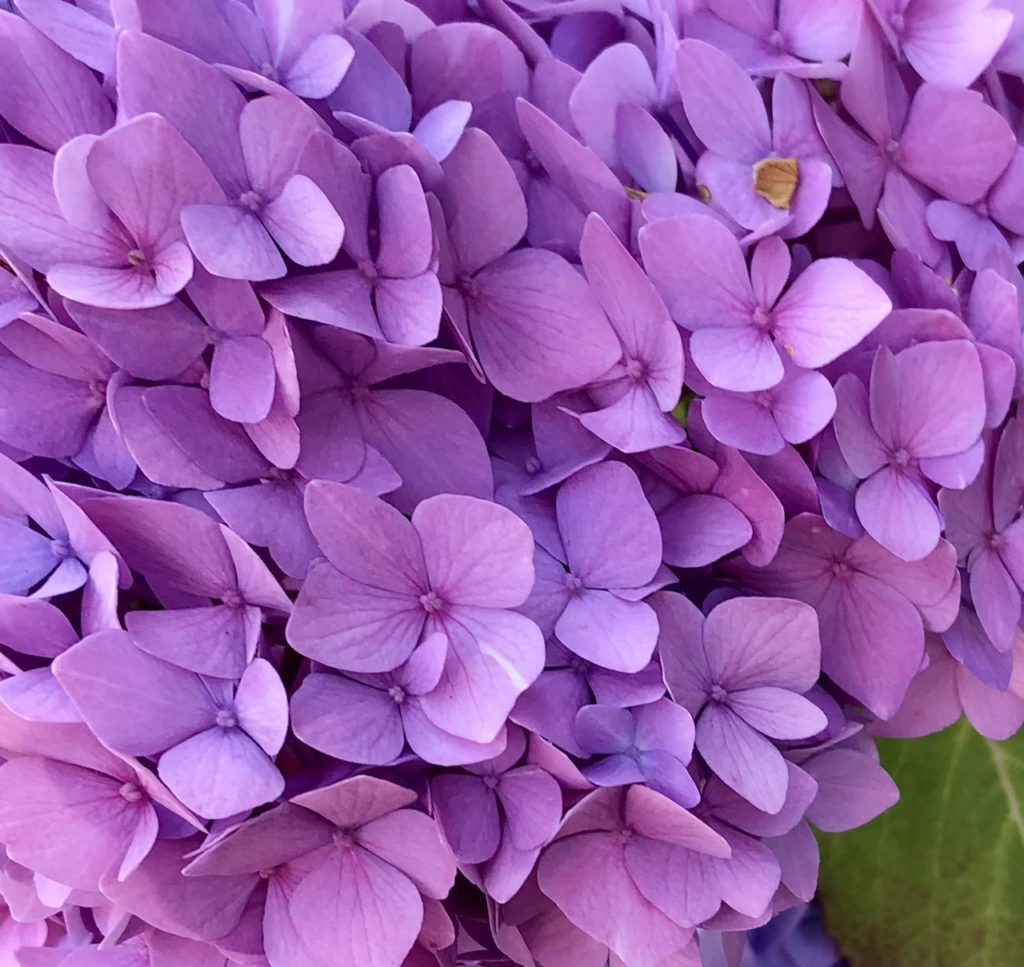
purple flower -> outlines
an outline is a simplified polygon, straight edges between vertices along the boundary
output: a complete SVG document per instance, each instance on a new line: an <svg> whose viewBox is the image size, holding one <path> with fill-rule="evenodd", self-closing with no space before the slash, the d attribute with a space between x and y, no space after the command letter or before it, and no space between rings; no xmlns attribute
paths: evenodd
<svg viewBox="0 0 1024 967"><path fill-rule="evenodd" d="M729 858L732 848L719 834L677 804L644 786L634 785L624 789L598 789L567 813L555 842L544 851L538 869L539 886L577 926L604 943L626 963L640 967L654 967L691 944L709 895L712 909L721 901L713 898L714 886L706 881L692 899L677 878L684 876L689 855Z"/></svg>
<svg viewBox="0 0 1024 967"><path fill-rule="evenodd" d="M127 755L148 756L160 753L158 775L184 805L209 818L226 818L278 798L285 782L271 761L283 744L287 727L287 697L273 666L258 657L244 670L236 688L224 680L206 678L146 654L124 632L112 631L90 636L64 654L53 671L92 731L110 748Z"/></svg>
<svg viewBox="0 0 1024 967"><path fill-rule="evenodd" d="M539 766L530 764L516 765L525 748L523 734L517 730L511 734L509 748L497 758L467 768L465 774L443 773L432 780L430 787L431 804L445 838L462 870L497 902L506 902L514 896L531 872L542 849L554 836L562 818L562 793L558 782Z"/></svg>
<svg viewBox="0 0 1024 967"><path fill-rule="evenodd" d="M663 627L661 650L669 693L695 717L697 749L716 775L755 806L768 813L777 813L785 801L788 779L785 761L770 740L808 739L824 729L828 721L818 707L802 695L818 680L820 653L816 615L807 604L782 598L739 598L717 605L706 618L684 597L666 592L654 599Z"/></svg>
<svg viewBox="0 0 1024 967"><path fill-rule="evenodd" d="M800 82L785 76L776 77L772 89L772 120L771 124L760 94L747 72L716 48L699 40L685 39L679 45L679 84L684 108L694 130L708 150L698 160L695 176L709 194L710 203L744 227L757 233L778 232L783 238L799 237L820 220L831 192L832 171L816 130L810 106Z"/></svg>
<svg viewBox="0 0 1024 967"><path fill-rule="evenodd" d="M871 368L870 391L852 374L844 375L837 384L838 405L835 428L840 448L852 472L863 481L856 491L855 506L860 523L882 546L906 560L920 560L933 551L941 536L941 519L927 480L955 489L965 488L977 475L985 453L981 435L985 417L985 395L981 365L974 347L965 341L923 343L896 354L879 348Z"/></svg>
<svg viewBox="0 0 1024 967"><path fill-rule="evenodd" d="M527 207L513 170L486 134L469 130L443 164L446 180L445 230L441 240L441 279L445 286L445 308L471 361L477 359L488 379L500 391L531 403L596 379L612 367L621 356L617 339L587 283L562 257L542 249L512 250L526 232Z"/></svg>
<svg viewBox="0 0 1024 967"><path fill-rule="evenodd" d="M447 641L448 655L437 686L419 700L425 714L440 728L476 742L489 742L498 734L516 698L537 677L543 665L543 644L539 630L531 621L509 610L524 603L533 581L532 539L528 528L506 509L472 498L447 495L420 503L410 522L386 504L344 485L316 482L306 488L306 509L311 529L327 559L311 568L289 624L289 640L300 651L339 670L384 673L405 662L424 636L438 635Z"/></svg>
<svg viewBox="0 0 1024 967"><path fill-rule="evenodd" d="M324 194L307 176L297 173L302 152L318 126L317 117L299 101L280 95L270 95L248 102L223 74L182 52L142 34L128 32L119 40L118 75L123 109L129 117L149 112L160 113L176 127L208 165L223 191L219 198L196 200L181 210L181 225L189 245L205 268L217 276L254 281L280 277L287 271L278 248L301 265L322 265L335 257L344 236L343 222ZM169 95L175 87L191 93L178 99Z"/></svg>
<svg viewBox="0 0 1024 967"><path fill-rule="evenodd" d="M693 752L693 722L686 710L669 700L661 699L633 710L601 705L584 706L575 717L576 738L585 754L603 757L583 770L583 774L597 786L618 786L641 783L686 807L694 807L701 798L687 769Z"/></svg>
<svg viewBox="0 0 1024 967"><path fill-rule="evenodd" d="M959 604L959 583L952 546L943 541L922 561L906 562L891 554L869 537L853 540L834 531L819 517L803 513L789 522L781 548L770 566L760 569L737 565L736 571L752 586L768 593L790 595L816 608L821 630L821 669L840 686L882 718L895 714L910 682L920 666L924 651L924 628L945 628L951 624Z"/></svg>
<svg viewBox="0 0 1024 967"><path fill-rule="evenodd" d="M426 898L445 898L455 878L455 863L430 817L408 807L416 801L415 793L379 779L363 775L308 792L236 828L201 853L187 868L192 876L231 878L250 873L257 884L265 871L268 884L262 927L274 960L302 950L318 962L329 962L339 951L370 952L382 964L399 964L414 944L424 921ZM285 954L290 942L294 952Z"/></svg>
<svg viewBox="0 0 1024 967"><path fill-rule="evenodd" d="M786 247L763 243L757 248L748 273L738 242L720 223L706 216L685 216L655 222L641 228L639 235L644 264L678 325L692 332L689 352L707 381L720 388L741 391L767 390L781 381L784 370L777 346L784 350L798 367L812 369L826 365L868 335L890 311L892 305L882 290L860 269L843 259L821 259L804 270L783 294L793 266Z"/></svg>
<svg viewBox="0 0 1024 967"><path fill-rule="evenodd" d="M551 534L547 542L539 535L537 582L525 610L551 626L559 641L576 654L603 667L622 672L638 672L650 663L659 630L653 610L641 600L667 580L658 574L661 561L661 537L654 512L647 503L635 473L623 464L605 463L579 471L560 486L553 510L554 519L545 529ZM605 551L613 541L623 552L610 559Z"/></svg>

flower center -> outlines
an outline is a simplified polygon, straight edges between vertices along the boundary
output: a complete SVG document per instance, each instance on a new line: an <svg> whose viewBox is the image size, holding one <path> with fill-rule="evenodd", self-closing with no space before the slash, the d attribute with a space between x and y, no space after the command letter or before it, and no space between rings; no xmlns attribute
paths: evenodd
<svg viewBox="0 0 1024 967"><path fill-rule="evenodd" d="M352 848L355 844L355 840L351 830L345 829L337 829L333 834L333 843L340 848L345 849Z"/></svg>
<svg viewBox="0 0 1024 967"><path fill-rule="evenodd" d="M401 686L395 685L389 688L387 693L392 700L397 705L401 705L405 702L406 694L405 690Z"/></svg>
<svg viewBox="0 0 1024 967"><path fill-rule="evenodd" d="M884 152L891 162L896 162L900 154L900 143L895 139L890 139L884 146Z"/></svg>
<svg viewBox="0 0 1024 967"><path fill-rule="evenodd" d="M533 475L539 472L542 467L540 460L535 456L530 456L525 460L524 469L528 474Z"/></svg>
<svg viewBox="0 0 1024 967"><path fill-rule="evenodd" d="M772 31L768 38L768 45L778 51L782 51L785 47L785 40L781 32L777 29Z"/></svg>
<svg viewBox="0 0 1024 967"><path fill-rule="evenodd" d="M269 62L264 62L259 69L259 73L266 78L276 82L278 79L278 74L274 65Z"/></svg>
<svg viewBox="0 0 1024 967"><path fill-rule="evenodd" d="M67 541L62 539L55 539L50 541L50 549L54 556L61 559L71 556L72 550Z"/></svg>
<svg viewBox="0 0 1024 967"><path fill-rule="evenodd" d="M902 469L906 469L911 462L911 456L905 448L898 448L890 455L890 461L893 466Z"/></svg>
<svg viewBox="0 0 1024 967"><path fill-rule="evenodd" d="M770 312L762 306L757 306L754 310L752 317L754 324L761 329L768 329L771 323L771 319Z"/></svg>
<svg viewBox="0 0 1024 967"><path fill-rule="evenodd" d="M375 264L369 260L363 260L358 262L357 267L360 273L366 278L371 281L375 280L379 276Z"/></svg>
<svg viewBox="0 0 1024 967"><path fill-rule="evenodd" d="M850 566L844 561L835 561L832 565L831 571L834 576L838 578L846 578L850 573Z"/></svg>
<svg viewBox="0 0 1024 967"><path fill-rule="evenodd" d="M139 802L143 797L142 792L137 785L131 782L126 782L120 786L118 791L121 797L128 802Z"/></svg>
<svg viewBox="0 0 1024 967"><path fill-rule="evenodd" d="M633 830L628 827L621 827L615 831L615 835L618 841L623 844L628 844L634 836Z"/></svg>
<svg viewBox="0 0 1024 967"><path fill-rule="evenodd" d="M126 256L126 260L131 267L138 268L144 268L147 264L147 260L144 253L139 248L134 248L129 251Z"/></svg>
<svg viewBox="0 0 1024 967"><path fill-rule="evenodd" d="M643 378L645 374L645 365L640 359L630 358L626 360L625 368L627 377L634 382L640 382Z"/></svg>
<svg viewBox="0 0 1024 967"><path fill-rule="evenodd" d="M419 602L426 613L431 614L436 614L444 609L445 603L435 592L429 591L419 597Z"/></svg>
<svg viewBox="0 0 1024 967"><path fill-rule="evenodd" d="M484 785L490 789L495 789L497 786L499 781L497 777L492 775L488 775L483 777L483 781Z"/></svg>
<svg viewBox="0 0 1024 967"><path fill-rule="evenodd" d="M232 608L240 608L245 604L244 599L236 589L226 589L221 595L222 602Z"/></svg>
<svg viewBox="0 0 1024 967"><path fill-rule="evenodd" d="M238 727L238 721L236 715L232 710L222 709L217 712L215 721L217 726L224 729L231 729Z"/></svg>
<svg viewBox="0 0 1024 967"><path fill-rule="evenodd" d="M478 285L475 279L469 276L464 276L458 280L457 285L460 290L467 299L473 299L477 297L479 290Z"/></svg>
<svg viewBox="0 0 1024 967"><path fill-rule="evenodd" d="M905 28L905 16L901 13L897 12L892 15L889 20L889 23L894 33L899 34L903 32Z"/></svg>
<svg viewBox="0 0 1024 967"><path fill-rule="evenodd" d="M565 576L565 586L570 595L578 594L583 590L584 585L581 579L575 575L570 573Z"/></svg>
<svg viewBox="0 0 1024 967"><path fill-rule="evenodd" d="M712 703L719 704L723 703L728 699L728 694L724 688L716 683L711 686L709 696Z"/></svg>
<svg viewBox="0 0 1024 967"><path fill-rule="evenodd" d="M247 190L240 195L238 201L241 206L254 213L258 213L262 208L263 203L259 194L252 190Z"/></svg>
<svg viewBox="0 0 1024 967"><path fill-rule="evenodd" d="M781 210L789 210L792 201L800 182L800 169L798 160L794 158L767 158L754 165L754 192L768 201L770 205Z"/></svg>

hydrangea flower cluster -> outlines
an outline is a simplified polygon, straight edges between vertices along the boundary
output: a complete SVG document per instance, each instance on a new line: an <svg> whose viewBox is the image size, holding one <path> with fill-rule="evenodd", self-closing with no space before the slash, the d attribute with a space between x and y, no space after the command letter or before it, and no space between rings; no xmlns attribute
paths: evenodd
<svg viewBox="0 0 1024 967"><path fill-rule="evenodd" d="M792 936L815 889L819 856L811 826L834 833L868 822L898 799L872 737L924 735L966 714L984 735L1006 738L1024 723L1024 419L1019 260L1024 254L1024 149L1019 144L1024 23L1010 0L17 0L0 17L0 959L24 967L457 967L687 967L781 962L783 941L747 933L786 911Z"/></svg>

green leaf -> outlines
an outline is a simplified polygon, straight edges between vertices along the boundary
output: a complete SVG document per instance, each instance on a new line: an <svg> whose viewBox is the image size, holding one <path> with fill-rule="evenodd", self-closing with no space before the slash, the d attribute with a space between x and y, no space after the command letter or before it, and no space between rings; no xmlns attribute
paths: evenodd
<svg viewBox="0 0 1024 967"><path fill-rule="evenodd" d="M942 733L921 739L878 742L883 763L901 788L900 804L870 825L848 833L821 837L822 863L820 891L828 929L853 967L1016 967L1024 962L1024 733L1004 742L993 742L981 737L963 720Z"/></svg>

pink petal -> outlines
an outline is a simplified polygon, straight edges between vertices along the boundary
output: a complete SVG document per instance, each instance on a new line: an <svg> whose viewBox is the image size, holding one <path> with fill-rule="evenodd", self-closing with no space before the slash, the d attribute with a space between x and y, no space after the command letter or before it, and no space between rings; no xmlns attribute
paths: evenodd
<svg viewBox="0 0 1024 967"><path fill-rule="evenodd" d="M305 175L295 174L286 182L280 194L266 205L261 214L264 226L286 255L299 265L308 266L322 265L331 261L339 251L344 235L344 225L322 190Z"/></svg>
<svg viewBox="0 0 1024 967"><path fill-rule="evenodd" d="M210 374L210 402L217 413L227 419L243 423L258 423L269 414L276 386L276 375L270 346L261 338L252 336L224 339L215 347Z"/></svg>

